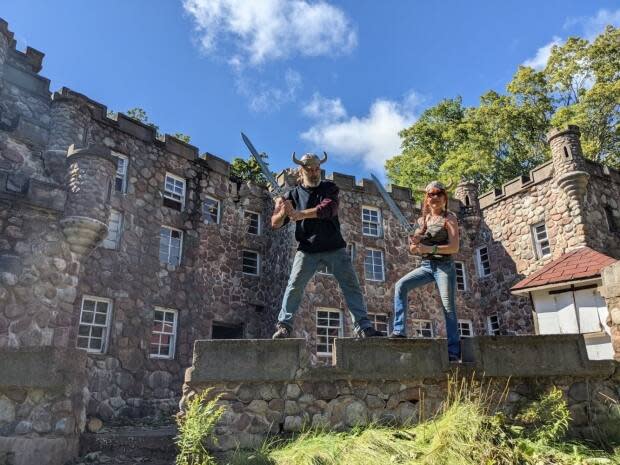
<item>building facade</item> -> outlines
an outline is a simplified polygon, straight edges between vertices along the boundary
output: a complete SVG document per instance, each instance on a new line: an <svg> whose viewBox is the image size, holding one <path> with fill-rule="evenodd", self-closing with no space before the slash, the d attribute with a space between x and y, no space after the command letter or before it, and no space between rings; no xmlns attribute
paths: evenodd
<svg viewBox="0 0 620 465"><path fill-rule="evenodd" d="M33 49L19 52L6 23L0 23L0 349L22 350L31 347L77 348L87 352L88 393L86 415L108 420L170 414L176 410L185 369L191 365L193 341L203 338L266 338L271 335L296 247L292 225L277 231L269 228L272 201L265 188L232 179L228 162L155 130L120 113L109 118L106 106L67 88L51 93L48 80L41 76L43 54ZM531 301L527 296L511 294L512 285L575 247L588 246L616 259L620 258L620 174L582 158L577 127L551 133L552 159L494 192L479 195L475 185L465 182L458 185L448 205L458 216L461 229L461 251L456 255L458 279L457 306L461 335L533 334L536 330ZM329 176L340 188L340 219L345 240L365 296L369 312L379 330L390 331L394 284L418 262L407 252L405 233L371 182L335 172ZM295 325L294 335L305 338L316 363L329 363L334 337L352 336L352 323L336 281L325 268L308 285ZM430 285L410 293L408 331L411 337L441 337L446 333L438 292ZM420 213L420 194L394 186L391 195L412 223ZM31 412L24 410L22 420L17 413L9 424L32 423ZM290 171L278 177L284 186L295 183Z"/></svg>

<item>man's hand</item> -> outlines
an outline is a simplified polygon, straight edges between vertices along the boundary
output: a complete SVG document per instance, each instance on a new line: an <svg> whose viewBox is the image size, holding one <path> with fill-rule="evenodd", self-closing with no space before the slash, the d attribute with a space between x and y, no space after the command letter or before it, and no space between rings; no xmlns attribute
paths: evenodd
<svg viewBox="0 0 620 465"><path fill-rule="evenodd" d="M272 228L276 229L280 228L284 223L285 220L288 215L287 210L293 210L292 203L289 201L285 201L282 197L278 197L275 201L274 211L271 218Z"/></svg>

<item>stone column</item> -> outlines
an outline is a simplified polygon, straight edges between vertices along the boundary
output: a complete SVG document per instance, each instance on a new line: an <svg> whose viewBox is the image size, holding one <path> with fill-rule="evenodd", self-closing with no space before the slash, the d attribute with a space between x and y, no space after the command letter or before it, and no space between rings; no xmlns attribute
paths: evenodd
<svg viewBox="0 0 620 465"><path fill-rule="evenodd" d="M587 236L583 212L583 200L590 175L586 170L586 163L582 153L580 141L580 129L576 126L570 125L563 128L551 130L547 136L548 143L550 144L554 169L554 179L559 188L566 193L569 211L574 220L575 230L573 235L568 242L569 250L575 248L587 245Z"/></svg>
<svg viewBox="0 0 620 465"><path fill-rule="evenodd" d="M98 146L91 146L79 149L71 144L67 157L67 200L63 219L61 221L63 232L72 251L80 255L84 255L91 250L106 236L108 229L109 204L116 168L116 161L107 148Z"/></svg>
<svg viewBox="0 0 620 465"><path fill-rule="evenodd" d="M615 360L620 361L620 261L603 269L602 274L602 285L600 289L601 295L605 298L609 314L607 323L611 328L612 343L615 354Z"/></svg>

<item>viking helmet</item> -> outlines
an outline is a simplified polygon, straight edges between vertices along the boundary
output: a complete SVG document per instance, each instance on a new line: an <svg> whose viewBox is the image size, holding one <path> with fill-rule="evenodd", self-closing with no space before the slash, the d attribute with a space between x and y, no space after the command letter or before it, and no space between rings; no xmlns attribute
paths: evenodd
<svg viewBox="0 0 620 465"><path fill-rule="evenodd" d="M293 162L299 165L306 167L310 167L319 166L327 161L327 153L323 151L324 155L322 160L315 154L311 153L307 153L302 156L300 160L296 158L295 152L292 152L292 158Z"/></svg>

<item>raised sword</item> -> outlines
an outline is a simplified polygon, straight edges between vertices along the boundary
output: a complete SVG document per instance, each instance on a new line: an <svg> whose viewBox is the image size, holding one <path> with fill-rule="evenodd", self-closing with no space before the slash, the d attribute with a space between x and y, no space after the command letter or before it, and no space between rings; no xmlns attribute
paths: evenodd
<svg viewBox="0 0 620 465"><path fill-rule="evenodd" d="M268 156L265 154L260 154L253 145L247 136L242 132L241 133L242 139L249 150L251 154L258 164L262 172L265 177L270 188L270 193L271 197L275 198L284 196L285 192L284 190L277 182L264 160Z"/></svg>
<svg viewBox="0 0 620 465"><path fill-rule="evenodd" d="M405 230L407 236L414 234L414 233L417 228L410 223L401 211L387 191L377 177L371 172L371 177L384 201L387 203L390 209L394 215L401 224Z"/></svg>

